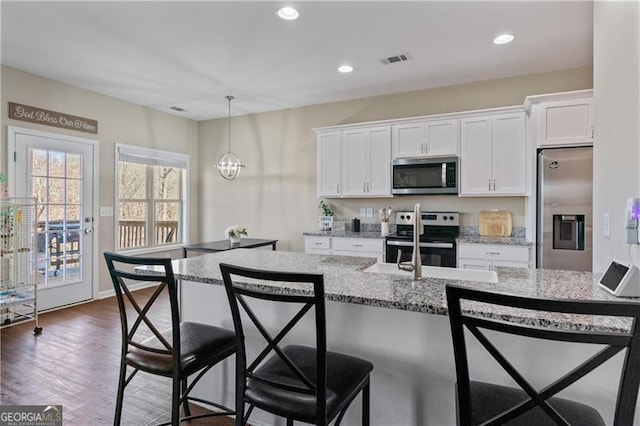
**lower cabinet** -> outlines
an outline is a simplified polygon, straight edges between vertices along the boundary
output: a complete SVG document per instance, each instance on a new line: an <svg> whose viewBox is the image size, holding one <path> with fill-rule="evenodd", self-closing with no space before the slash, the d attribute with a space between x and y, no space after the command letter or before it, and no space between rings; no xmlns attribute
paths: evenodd
<svg viewBox="0 0 640 426"><path fill-rule="evenodd" d="M457 249L457 268L466 269L493 270L497 267L505 267L530 268L530 248L526 246L514 246L483 244L458 244Z"/></svg>
<svg viewBox="0 0 640 426"><path fill-rule="evenodd" d="M305 239L305 253L326 254L331 254L331 237L306 236Z"/></svg>
<svg viewBox="0 0 640 426"><path fill-rule="evenodd" d="M305 236L305 253L326 254L348 256L369 257L376 258L378 262L384 262L384 239L368 238L325 237L323 236Z"/></svg>

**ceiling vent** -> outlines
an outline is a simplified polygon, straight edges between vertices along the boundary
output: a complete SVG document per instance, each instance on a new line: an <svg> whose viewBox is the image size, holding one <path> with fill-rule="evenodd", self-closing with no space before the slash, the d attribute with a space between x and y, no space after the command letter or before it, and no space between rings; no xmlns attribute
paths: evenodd
<svg viewBox="0 0 640 426"><path fill-rule="evenodd" d="M171 106L170 109L176 111L181 112L185 111L185 109L177 106Z"/></svg>
<svg viewBox="0 0 640 426"><path fill-rule="evenodd" d="M403 62L407 61L413 58L411 56L409 53L405 53L398 55L389 57L381 59L381 62L386 65Z"/></svg>

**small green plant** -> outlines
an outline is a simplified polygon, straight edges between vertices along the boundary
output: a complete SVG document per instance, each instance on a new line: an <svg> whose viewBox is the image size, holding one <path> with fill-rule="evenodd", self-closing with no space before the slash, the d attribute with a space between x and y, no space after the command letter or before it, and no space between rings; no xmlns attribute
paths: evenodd
<svg viewBox="0 0 640 426"><path fill-rule="evenodd" d="M321 200L319 206L322 212L322 216L332 216L335 214L334 213L331 209L328 203L327 203L323 200Z"/></svg>

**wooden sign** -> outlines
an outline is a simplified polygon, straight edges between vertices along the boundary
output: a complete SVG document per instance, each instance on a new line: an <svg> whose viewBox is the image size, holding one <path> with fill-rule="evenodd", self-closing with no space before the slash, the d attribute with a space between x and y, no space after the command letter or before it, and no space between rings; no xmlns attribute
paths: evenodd
<svg viewBox="0 0 640 426"><path fill-rule="evenodd" d="M15 103L9 101L9 118L19 120L83 132L97 134L98 130L98 121L94 120L39 108Z"/></svg>

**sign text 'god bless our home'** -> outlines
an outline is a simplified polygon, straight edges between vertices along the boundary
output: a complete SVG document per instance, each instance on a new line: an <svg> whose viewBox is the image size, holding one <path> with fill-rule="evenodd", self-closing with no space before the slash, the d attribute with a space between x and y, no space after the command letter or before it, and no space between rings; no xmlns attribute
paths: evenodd
<svg viewBox="0 0 640 426"><path fill-rule="evenodd" d="M35 107L9 102L9 118L19 120L68 129L95 134L98 132L98 121L94 120Z"/></svg>

